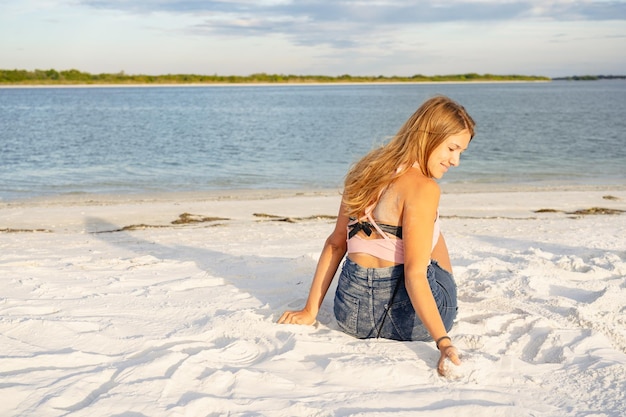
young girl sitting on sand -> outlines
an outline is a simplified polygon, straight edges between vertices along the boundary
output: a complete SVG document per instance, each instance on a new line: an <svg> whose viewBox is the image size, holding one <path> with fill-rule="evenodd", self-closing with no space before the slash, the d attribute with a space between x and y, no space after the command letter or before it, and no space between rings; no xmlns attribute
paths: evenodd
<svg viewBox="0 0 626 417"><path fill-rule="evenodd" d="M335 228L326 241L317 265L307 302L303 310L283 312L278 323L313 324L320 307L342 259L347 254L338 282L334 303L334 313L340 329L358 338L380 337L406 341L422 341L435 340L440 353L437 369L442 376L446 357L459 366L458 353L447 333L452 326L457 312L456 284L453 278L447 246L440 231L438 209L440 190L435 180L441 178L451 166L458 166L461 153L466 150L474 134L474 122L461 105L444 96L437 96L426 101L406 122L388 144L372 151L355 164L346 176L344 192Z"/></svg>

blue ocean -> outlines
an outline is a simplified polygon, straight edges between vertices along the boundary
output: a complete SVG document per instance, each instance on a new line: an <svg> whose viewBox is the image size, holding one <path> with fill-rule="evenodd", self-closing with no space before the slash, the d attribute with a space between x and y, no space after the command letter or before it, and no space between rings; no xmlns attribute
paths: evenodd
<svg viewBox="0 0 626 417"><path fill-rule="evenodd" d="M364 153L388 140L424 100L436 94L445 94L463 104L477 123L477 132L459 167L446 174L441 183L490 187L565 185L601 186L626 185L626 83L622 80L560 81L533 83L410 84L223 86L0 88L0 201L10 201L24 198L89 193L115 194L244 189L317 189L340 188L347 169Z"/></svg>

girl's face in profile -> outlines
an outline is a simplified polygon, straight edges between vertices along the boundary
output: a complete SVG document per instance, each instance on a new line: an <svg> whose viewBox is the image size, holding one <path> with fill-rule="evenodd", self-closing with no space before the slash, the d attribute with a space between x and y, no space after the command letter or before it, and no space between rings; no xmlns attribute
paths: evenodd
<svg viewBox="0 0 626 417"><path fill-rule="evenodd" d="M434 179L441 179L451 166L458 166L460 162L460 156L467 148L471 139L471 136L468 130L464 130L456 134L451 135L447 138L438 146L434 150L430 156L427 163L429 172Z"/></svg>

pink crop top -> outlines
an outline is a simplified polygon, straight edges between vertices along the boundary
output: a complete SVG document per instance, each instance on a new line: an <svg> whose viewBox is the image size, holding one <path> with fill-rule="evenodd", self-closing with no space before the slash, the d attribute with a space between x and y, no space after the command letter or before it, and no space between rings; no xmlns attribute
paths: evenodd
<svg viewBox="0 0 626 417"><path fill-rule="evenodd" d="M373 218L371 214L373 206L366 210L366 216L358 220L351 221L348 226L347 253L364 253L399 264L404 264L404 245L401 236L401 228L399 228L398 238L390 238L383 228L390 229L394 228L384 225L378 225ZM438 213L435 221L432 242L432 248L434 248L439 238L440 232L440 224L439 215ZM363 230L367 235L372 234L369 225L373 226L382 238L372 239L365 239L357 234L359 230ZM360 223L366 220L370 223Z"/></svg>

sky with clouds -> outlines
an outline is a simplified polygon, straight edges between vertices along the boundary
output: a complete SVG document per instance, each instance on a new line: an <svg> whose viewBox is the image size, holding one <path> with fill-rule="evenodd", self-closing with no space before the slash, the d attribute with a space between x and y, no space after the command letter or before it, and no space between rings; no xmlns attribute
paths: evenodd
<svg viewBox="0 0 626 417"><path fill-rule="evenodd" d="M259 73L342 75L392 75L481 73L561 76L591 74L626 74L626 0L403 0L225 0L211 1L189 0L0 0L0 69L75 69L95 73L124 71L129 74L199 74L244 75Z"/></svg>

